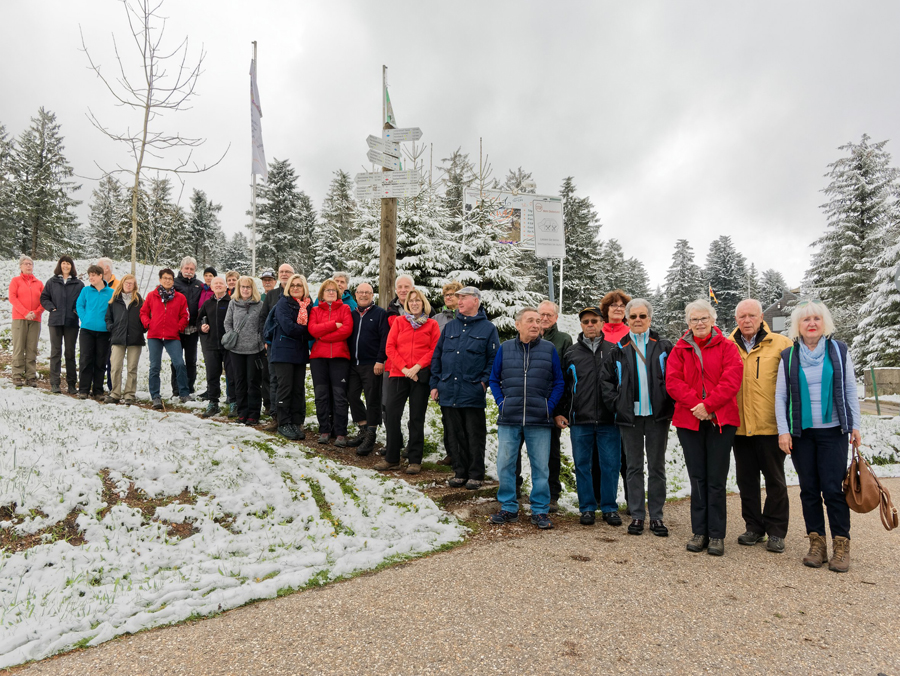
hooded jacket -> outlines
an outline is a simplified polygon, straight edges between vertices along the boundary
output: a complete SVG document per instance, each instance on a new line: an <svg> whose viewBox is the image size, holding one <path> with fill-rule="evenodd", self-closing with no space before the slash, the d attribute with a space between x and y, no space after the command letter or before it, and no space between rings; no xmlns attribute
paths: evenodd
<svg viewBox="0 0 900 676"><path fill-rule="evenodd" d="M188 324L189 316L186 299L181 293L175 292L172 300L166 303L162 302L157 287L148 293L141 307L140 314L143 326L147 329L147 339L180 340L179 335Z"/></svg>
<svg viewBox="0 0 900 676"><path fill-rule="evenodd" d="M676 403L672 423L675 427L698 431L700 422L690 410L702 402L707 412L714 415L714 423L720 426L729 425L740 426L740 419L736 399L742 380L743 364L735 344L726 338L718 327L714 326L708 342L702 349L697 345L690 328L676 344L668 360L666 374L666 389Z"/></svg>
<svg viewBox="0 0 900 676"><path fill-rule="evenodd" d="M778 370L781 363L781 353L792 346L791 340L785 336L771 332L769 326L763 321L755 339L754 347L747 353L739 328L733 331L729 338L736 344L744 365L741 387L737 395L737 404L740 414L741 423L736 434L745 436L768 435L777 435L778 431L775 413L775 393Z"/></svg>
<svg viewBox="0 0 900 676"><path fill-rule="evenodd" d="M48 280L44 287L40 297L40 301L43 308L48 311L48 326L79 327L79 320L76 311L76 303L84 284L81 280L75 277L69 277L66 282L61 275L56 275Z"/></svg>
<svg viewBox="0 0 900 676"><path fill-rule="evenodd" d="M113 295L113 287L105 286L100 290L89 284L82 289L76 302L76 310L80 319L82 329L98 332L107 332L106 313L109 302Z"/></svg>
<svg viewBox="0 0 900 676"><path fill-rule="evenodd" d="M439 405L460 408L484 408L491 371L500 343L498 332L494 324L488 320L484 310L480 308L474 316L459 314L442 329L431 362L430 388L439 390Z"/></svg>
<svg viewBox="0 0 900 676"><path fill-rule="evenodd" d="M132 346L145 346L144 334L146 330L141 320L140 310L143 303L143 299L134 294L132 302L126 307L122 293L108 304L105 317L106 328L111 334L110 341L111 345Z"/></svg>
<svg viewBox="0 0 900 676"><path fill-rule="evenodd" d="M297 324L297 318L300 311L299 301L290 296L283 296L274 308L275 327L272 341L268 351L269 361L275 363L307 364L309 360L309 334L306 325ZM306 310L312 309L310 304Z"/></svg>
<svg viewBox="0 0 900 676"><path fill-rule="evenodd" d="M430 369L434 352L440 335L440 328L434 319L428 318L419 328L414 329L405 316L398 316L393 323L389 332L386 345L386 352L390 365L390 377L404 377L403 370L418 364L421 369Z"/></svg>
<svg viewBox="0 0 900 676"><path fill-rule="evenodd" d="M628 333L610 352L603 364L601 379L601 384L605 405L615 414L615 422L620 425L634 426L635 422L634 405L639 396L638 369L639 356ZM648 383L647 391L649 396L653 419L658 422L671 419L674 412L674 403L666 389L666 368L668 359L673 349L671 342L650 330L646 356L645 354Z"/></svg>
<svg viewBox="0 0 900 676"><path fill-rule="evenodd" d="M316 339L310 353L310 359L321 358L340 358L351 359L347 341L353 331L353 320L349 307L340 300L335 300L330 305L325 301L319 305L309 309L309 317L307 329L311 337ZM342 323L341 327L337 328L336 323Z"/></svg>
<svg viewBox="0 0 900 676"><path fill-rule="evenodd" d="M41 303L41 298L44 286L42 282L33 275L18 274L10 280L8 297L13 307L12 320L24 320L29 312L35 312L35 321L39 322L44 308Z"/></svg>

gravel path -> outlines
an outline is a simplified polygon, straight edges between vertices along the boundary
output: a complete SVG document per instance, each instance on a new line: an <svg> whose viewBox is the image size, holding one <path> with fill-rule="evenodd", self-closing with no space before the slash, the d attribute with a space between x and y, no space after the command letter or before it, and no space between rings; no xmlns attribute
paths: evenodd
<svg viewBox="0 0 900 676"><path fill-rule="evenodd" d="M797 487L790 488L792 522L784 555L769 554L763 546L739 547L734 538L743 531L738 495L729 496L729 531L724 558L689 553L683 548L689 534L689 501L666 506L670 538L627 536L624 527L575 528L494 541L484 538L458 549L325 588L244 607L204 621L147 632L25 667L21 674L341 674L580 673L677 674L689 673L808 674L815 672L900 675L900 532L886 533L876 513L853 516L852 565L847 575L806 568L799 562L806 549ZM900 478L884 482L900 499Z"/></svg>

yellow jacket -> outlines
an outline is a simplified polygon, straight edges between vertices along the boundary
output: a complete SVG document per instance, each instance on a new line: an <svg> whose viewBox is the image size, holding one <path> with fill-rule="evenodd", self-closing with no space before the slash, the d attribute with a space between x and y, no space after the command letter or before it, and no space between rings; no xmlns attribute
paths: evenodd
<svg viewBox="0 0 900 676"><path fill-rule="evenodd" d="M750 436L761 435L777 435L778 431L775 415L775 394L777 375L781 362L781 352L792 345L792 341L785 336L773 333L764 320L754 346L748 354L738 328L733 331L730 338L737 346L744 365L742 384L737 396L737 403L740 414L741 425L737 431L738 435Z"/></svg>

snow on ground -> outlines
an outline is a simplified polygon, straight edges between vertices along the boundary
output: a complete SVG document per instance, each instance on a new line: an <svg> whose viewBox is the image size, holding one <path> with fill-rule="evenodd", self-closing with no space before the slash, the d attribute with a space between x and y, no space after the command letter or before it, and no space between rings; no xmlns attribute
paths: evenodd
<svg viewBox="0 0 900 676"><path fill-rule="evenodd" d="M0 552L0 668L47 656L76 645L95 645L118 635L235 607L251 600L274 597L280 590L303 587L372 568L392 559L421 554L462 538L464 529L420 492L401 481L391 481L369 471L340 465L242 426L202 421L188 414L165 414L135 407L107 406L27 389L16 391L4 379L0 384L0 507L13 505L21 523L0 522L21 536L53 527L74 511L87 542L77 547L55 539L50 529L43 543L19 553ZM104 512L102 471L106 469L123 497L131 483L152 498L180 495L187 487L195 503L159 506L150 520L138 509L119 504ZM194 534L182 540L167 534L168 523L191 523Z"/></svg>

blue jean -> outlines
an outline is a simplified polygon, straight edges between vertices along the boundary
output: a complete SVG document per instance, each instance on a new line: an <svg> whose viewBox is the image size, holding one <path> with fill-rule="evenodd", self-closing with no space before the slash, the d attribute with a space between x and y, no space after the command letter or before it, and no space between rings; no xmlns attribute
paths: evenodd
<svg viewBox="0 0 900 676"><path fill-rule="evenodd" d="M497 465L499 480L498 499L504 511L516 513L519 505L516 496L516 463L519 453L520 440L524 439L531 469L532 490L530 495L531 509L533 514L548 514L550 497L549 486L549 463L551 427L528 426L498 425L498 439L499 443Z"/></svg>
<svg viewBox="0 0 900 676"><path fill-rule="evenodd" d="M614 424L588 424L584 425L571 425L570 431L575 469L577 491L580 511L597 511L597 499L594 493L592 477L592 456L596 444L601 476L600 510L604 513L618 511L617 497L619 473L621 464L620 435L618 427Z"/></svg>
<svg viewBox="0 0 900 676"><path fill-rule="evenodd" d="M176 378L180 396L189 396L189 390L187 374L180 341L176 339L165 340L149 338L148 342L150 362L149 373L149 388L152 399L160 398L160 377L162 352L164 348L168 354L176 373Z"/></svg>

